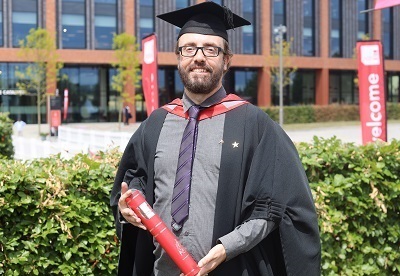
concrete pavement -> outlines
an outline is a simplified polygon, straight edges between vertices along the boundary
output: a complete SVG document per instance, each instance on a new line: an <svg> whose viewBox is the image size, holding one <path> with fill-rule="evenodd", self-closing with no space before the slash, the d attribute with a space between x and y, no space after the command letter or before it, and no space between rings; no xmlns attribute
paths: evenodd
<svg viewBox="0 0 400 276"><path fill-rule="evenodd" d="M74 124L66 124L62 126L62 130L59 137L48 137L44 142L39 138L37 125L28 125L24 128L22 136L18 136L14 129L13 141L15 152L15 158L24 160L41 157L46 157L53 154L61 153L61 156L68 158L77 153L81 152L85 153L100 150L105 150L109 147L113 147L118 146L122 152L130 136L139 128L140 123L136 123L126 126L122 124L114 123L78 123ZM316 124L298 126L284 125L284 128L291 139L295 142L311 142L314 136L329 138L335 136L344 142L348 142L358 144L362 144L361 129L360 124L356 122L340 122L342 123ZM388 140L395 139L400 139L400 121L388 122ZM41 132L49 132L49 126L45 124L41 124Z"/></svg>

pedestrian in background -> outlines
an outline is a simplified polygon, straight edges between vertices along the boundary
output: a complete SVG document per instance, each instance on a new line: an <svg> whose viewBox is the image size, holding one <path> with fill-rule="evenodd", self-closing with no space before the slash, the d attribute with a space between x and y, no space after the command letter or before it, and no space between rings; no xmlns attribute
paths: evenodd
<svg viewBox="0 0 400 276"><path fill-rule="evenodd" d="M124 125L129 125L129 119L132 118L132 115L130 111L130 107L129 106L125 106L124 111Z"/></svg>
<svg viewBox="0 0 400 276"><path fill-rule="evenodd" d="M18 119L14 124L14 126L17 132L18 136L23 136L23 129L25 128L26 124L26 123L19 118Z"/></svg>
<svg viewBox="0 0 400 276"><path fill-rule="evenodd" d="M248 21L234 14L228 9L212 2L205 2L190 7L158 16L162 19L181 28L176 46L179 73L184 85L183 97L155 110L133 135L125 150L119 166L111 196L111 204L121 245L118 275L163 276L178 276L180 271L126 203L125 199L136 189L144 193L148 202L175 234L197 262L201 269L198 275L264 275L294 275L315 276L320 275L321 252L317 218L312 196L304 169L293 143L279 125L260 109L233 94L227 95L222 83L223 76L229 68L232 56L228 41L227 30L250 24Z"/></svg>

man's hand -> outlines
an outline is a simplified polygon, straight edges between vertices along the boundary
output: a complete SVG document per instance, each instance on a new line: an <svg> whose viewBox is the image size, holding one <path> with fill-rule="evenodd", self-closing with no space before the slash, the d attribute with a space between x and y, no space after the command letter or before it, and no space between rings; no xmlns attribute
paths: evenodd
<svg viewBox="0 0 400 276"><path fill-rule="evenodd" d="M222 244L218 244L212 248L207 255L198 262L198 265L201 269L197 275L198 276L208 275L208 273L212 271L220 264L225 261L226 257L226 252L224 247ZM180 275L183 276L183 274Z"/></svg>
<svg viewBox="0 0 400 276"><path fill-rule="evenodd" d="M122 181L121 188L121 196L118 203L119 210L122 215L125 219L127 221L133 225L140 228L146 231L146 227L141 223L141 219L134 213L134 211L129 208L125 200L128 197L132 194L132 192L128 187L127 183L123 182Z"/></svg>

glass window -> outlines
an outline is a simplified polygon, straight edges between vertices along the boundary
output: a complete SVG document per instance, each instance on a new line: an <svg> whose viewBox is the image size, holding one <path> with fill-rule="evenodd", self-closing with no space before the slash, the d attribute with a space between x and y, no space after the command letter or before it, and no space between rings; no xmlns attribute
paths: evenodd
<svg viewBox="0 0 400 276"><path fill-rule="evenodd" d="M8 74L8 88L11 89L17 89L17 83L20 81L24 81L24 79L21 79L20 76L18 76L17 72L25 72L27 67L28 67L28 64L24 63L9 63ZM29 76L27 75L24 76L28 79L25 80L29 80ZM30 91L28 92L36 93L36 91Z"/></svg>
<svg viewBox="0 0 400 276"><path fill-rule="evenodd" d="M174 71L174 82L175 86L174 88L175 98L179 97L180 99L182 96L184 91L184 87L178 71L177 69L175 70Z"/></svg>
<svg viewBox="0 0 400 276"><path fill-rule="evenodd" d="M255 4L254 0L250 1L243 1L243 17L250 22L251 22L251 25L244 26L242 27L243 35L243 53L246 54L254 54L255 52Z"/></svg>
<svg viewBox="0 0 400 276"><path fill-rule="evenodd" d="M112 49L113 38L113 34L117 32L117 0L95 0L95 13L94 17L95 37L95 49Z"/></svg>
<svg viewBox="0 0 400 276"><path fill-rule="evenodd" d="M387 101L390 102L396 102L396 103L400 102L399 90L400 84L400 73L396 72L398 73L392 72L394 73L388 72L387 77L387 95L388 93Z"/></svg>
<svg viewBox="0 0 400 276"><path fill-rule="evenodd" d="M330 25L330 55L333 57L341 57L342 55L342 28L341 24L342 18L342 13L341 0L330 0Z"/></svg>
<svg viewBox="0 0 400 276"><path fill-rule="evenodd" d="M17 81L24 81L19 78L16 72L21 71L25 71L28 65L29 64L23 63L0 63L0 89L15 91L10 95L4 95L0 96L0 112L9 112L11 119L15 120L19 118L28 123L37 123L37 118L36 95L35 91L29 91L29 94L20 95L16 90L20 90L17 87ZM41 112L43 116L46 113L45 105L42 105ZM45 115L42 119L42 123L45 123L46 118Z"/></svg>
<svg viewBox="0 0 400 276"><path fill-rule="evenodd" d="M329 78L329 103L346 104L358 104L359 99L359 95L358 90L354 83L355 78L357 77L356 72L350 71L331 71Z"/></svg>
<svg viewBox="0 0 400 276"><path fill-rule="evenodd" d="M149 0L140 0L139 3L140 4L139 11L140 15L139 20L139 34L138 38L141 39L138 41L140 41L146 36L154 32L154 0L153 1Z"/></svg>
<svg viewBox="0 0 400 276"><path fill-rule="evenodd" d="M176 5L176 9L181 9L189 6L189 0L177 0L175 1ZM214 2L216 2L215 0Z"/></svg>
<svg viewBox="0 0 400 276"><path fill-rule="evenodd" d="M280 25L286 25L286 19L285 14L286 16L285 9L285 0L274 0L273 3L273 26L274 28Z"/></svg>
<svg viewBox="0 0 400 276"><path fill-rule="evenodd" d="M62 6L61 25L62 33L62 48L77 49L82 49L86 48L86 31L85 0L62 0Z"/></svg>
<svg viewBox="0 0 400 276"><path fill-rule="evenodd" d="M393 57L393 8L384 8L386 9L382 9L382 18L383 22L382 33L382 40L384 52L384 57L387 59L392 59Z"/></svg>
<svg viewBox="0 0 400 276"><path fill-rule="evenodd" d="M7 63L0 63L0 89L7 89L8 87L8 68Z"/></svg>
<svg viewBox="0 0 400 276"><path fill-rule="evenodd" d="M273 26L272 33L274 37L277 35L275 31L276 28L281 25L286 26L286 1L284 0L274 0L273 3ZM272 45L275 43L275 39L271 39L271 43ZM283 39L286 40L286 33L283 34Z"/></svg>
<svg viewBox="0 0 400 276"><path fill-rule="evenodd" d="M118 97L119 95L117 91L112 89L112 85L113 77L114 76L117 74L117 69L115 68L109 68L108 73L108 89L109 93L108 102L108 112L111 114L109 115L114 114L110 117L113 117L112 121L117 121L118 119L118 108L119 110L118 103Z"/></svg>
<svg viewBox="0 0 400 276"><path fill-rule="evenodd" d="M176 9L181 9L189 6L189 0L176 0L175 5L176 5ZM175 27L176 38L177 36L178 38L179 33L181 28L177 27Z"/></svg>
<svg viewBox="0 0 400 276"><path fill-rule="evenodd" d="M368 38L366 37L369 33L369 32L368 12L362 13L359 12L364 11L368 9L368 4L369 0L358 0L358 28L357 39L360 40L364 40Z"/></svg>
<svg viewBox="0 0 400 276"><path fill-rule="evenodd" d="M299 70L294 73L291 77L292 81L289 88L290 94L290 100L289 105L310 104L315 104L315 71L307 70Z"/></svg>
<svg viewBox="0 0 400 276"><path fill-rule="evenodd" d="M315 54L315 19L314 4L314 0L303 0L303 55L306 56L314 56Z"/></svg>
<svg viewBox="0 0 400 276"><path fill-rule="evenodd" d="M12 47L19 47L20 40L24 40L29 33L30 29L36 29L38 24L37 5L37 0L21 0L17 1L12 1Z"/></svg>
<svg viewBox="0 0 400 276"><path fill-rule="evenodd" d="M103 114L100 114L100 81L99 75L100 71L98 67L88 67L80 66L78 67L65 67L60 70L60 75L66 75L68 79L62 80L59 85L61 93L63 93L64 89L68 89L69 95L68 122L83 122L96 121L100 120Z"/></svg>
<svg viewBox="0 0 400 276"><path fill-rule="evenodd" d="M3 34L3 7L2 9L3 5L3 0L0 0L0 46L3 46L4 45Z"/></svg>
<svg viewBox="0 0 400 276"><path fill-rule="evenodd" d="M234 69L234 93L238 95L242 98L256 105L257 103L257 89L258 91L257 76L258 76L257 71L245 70L240 70L236 69L235 71Z"/></svg>

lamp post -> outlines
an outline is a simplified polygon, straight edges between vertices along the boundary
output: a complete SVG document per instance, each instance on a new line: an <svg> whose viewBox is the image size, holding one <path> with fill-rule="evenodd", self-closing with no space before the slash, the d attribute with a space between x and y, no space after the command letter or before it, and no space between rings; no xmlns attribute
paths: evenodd
<svg viewBox="0 0 400 276"><path fill-rule="evenodd" d="M279 42L279 123L282 127L283 123L283 52L283 47L282 43L283 39L283 34L286 33L286 26L282 25L280 25L274 29L274 33L278 34L277 35L275 40Z"/></svg>

